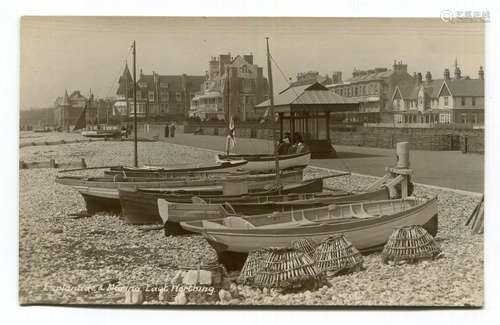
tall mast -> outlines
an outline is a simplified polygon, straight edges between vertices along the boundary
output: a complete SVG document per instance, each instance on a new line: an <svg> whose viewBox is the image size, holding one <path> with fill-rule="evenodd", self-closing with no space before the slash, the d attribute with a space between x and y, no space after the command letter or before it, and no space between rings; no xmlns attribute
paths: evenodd
<svg viewBox="0 0 500 325"><path fill-rule="evenodd" d="M133 44L133 80L134 88L133 86L134 106L134 166L138 168L138 159L137 138L137 97L136 76L136 44L134 39Z"/></svg>
<svg viewBox="0 0 500 325"><path fill-rule="evenodd" d="M268 73L269 89L270 109L270 113L272 121L273 144L275 160L276 183L279 187L280 183L279 158L278 155L276 135L275 124L274 104L273 85L272 77L271 58L269 48L269 38L266 36L267 56Z"/></svg>
<svg viewBox="0 0 500 325"><path fill-rule="evenodd" d="M226 68L226 76L225 80L226 84L225 90L226 89L227 112L226 117L227 131L229 136L230 128L230 121L231 115L230 108L231 110L231 105L230 98L231 100L230 93L230 85L229 72L230 70L228 65ZM226 141L226 155L229 156L229 152L230 152L229 148L230 146L229 142L229 138L227 138Z"/></svg>

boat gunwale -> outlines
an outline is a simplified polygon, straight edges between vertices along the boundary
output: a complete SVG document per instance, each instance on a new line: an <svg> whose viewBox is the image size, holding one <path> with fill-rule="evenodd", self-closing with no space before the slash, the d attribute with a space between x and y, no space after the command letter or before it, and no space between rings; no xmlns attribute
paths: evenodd
<svg viewBox="0 0 500 325"><path fill-rule="evenodd" d="M210 228L192 226L189 224L198 221L186 222L181 222L181 226L186 230L193 232L204 234L222 235L232 237L238 236L257 237L265 237L272 236L277 237L300 236L319 236L333 232L333 227L335 232L344 231L350 232L354 230L363 229L374 225L383 225L415 214L437 203L437 196L436 196L420 204L411 208L394 214L369 218L363 219L354 219L339 223L329 223L326 220L324 223L316 222L310 225L298 227L278 228L259 228L257 227L252 229ZM303 232L303 230L314 230L319 231L323 228L328 228L322 232ZM401 198L396 201L401 201ZM353 227L348 227L354 225ZM437 205L436 210L437 213Z"/></svg>

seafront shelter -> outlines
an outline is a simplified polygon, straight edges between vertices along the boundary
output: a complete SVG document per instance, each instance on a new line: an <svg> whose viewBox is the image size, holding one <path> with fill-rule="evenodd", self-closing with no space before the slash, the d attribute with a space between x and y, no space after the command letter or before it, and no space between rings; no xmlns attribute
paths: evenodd
<svg viewBox="0 0 500 325"><path fill-rule="evenodd" d="M313 84L291 87L286 89L274 97L274 110L278 117L280 138L283 138L285 132L290 132L291 134L300 133L303 137L311 152L312 158L336 158L336 152L331 142L330 133L330 121L342 119L346 112L358 112L359 108L359 102L355 99L343 97L330 90L318 82ZM255 107L257 109L267 109L270 105L270 101L266 100Z"/></svg>

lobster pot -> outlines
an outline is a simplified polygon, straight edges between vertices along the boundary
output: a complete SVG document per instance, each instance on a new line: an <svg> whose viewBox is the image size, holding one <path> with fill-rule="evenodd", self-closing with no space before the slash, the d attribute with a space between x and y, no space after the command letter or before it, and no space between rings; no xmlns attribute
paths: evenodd
<svg viewBox="0 0 500 325"><path fill-rule="evenodd" d="M212 281L214 285L218 285L223 282L222 281L224 276L227 276L227 272L224 266L221 264L220 264L217 260L208 262L204 263L201 263L200 268L202 270L210 271L212 274Z"/></svg>
<svg viewBox="0 0 500 325"><path fill-rule="evenodd" d="M412 225L396 229L391 235L382 252L382 259L384 263L391 261L398 262L400 261L415 262L422 259L427 259L434 258L441 253L441 250L431 235L422 227L418 225Z"/></svg>
<svg viewBox="0 0 500 325"><path fill-rule="evenodd" d="M336 236L330 236L317 247L313 257L317 264L320 271L330 274L333 273L333 275L344 274L356 271L362 269L363 258L360 252L348 241L344 235L340 235Z"/></svg>
<svg viewBox="0 0 500 325"><path fill-rule="evenodd" d="M305 253L311 257L313 257L314 252L317 246L316 242L312 240L307 238L303 238L303 239L293 241L292 243L292 247L304 253Z"/></svg>
<svg viewBox="0 0 500 325"><path fill-rule="evenodd" d="M255 276L259 271L262 265L262 262L268 252L268 249L261 249L259 250L251 251L248 255L246 260L240 273L238 278L238 282L242 284L253 284Z"/></svg>
<svg viewBox="0 0 500 325"><path fill-rule="evenodd" d="M320 283L320 273L313 259L306 254L294 248L270 248L262 261L260 269L255 276L254 284L259 287L273 288L281 290L289 290L305 288L316 288Z"/></svg>

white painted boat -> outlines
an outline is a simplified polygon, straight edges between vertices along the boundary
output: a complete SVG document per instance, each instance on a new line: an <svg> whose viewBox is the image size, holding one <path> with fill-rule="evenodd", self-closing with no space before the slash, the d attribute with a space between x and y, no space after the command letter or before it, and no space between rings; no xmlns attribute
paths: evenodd
<svg viewBox="0 0 500 325"><path fill-rule="evenodd" d="M121 131L119 130L86 130L81 132L81 135L85 137L94 138L106 138L117 137L121 135Z"/></svg>
<svg viewBox="0 0 500 325"><path fill-rule="evenodd" d="M395 228L411 225L420 225L427 229L431 235L435 236L437 232L437 197L430 199L415 198L411 197L405 199L364 202L310 209L241 218L236 216L217 220L205 220L189 222L182 222L181 226L188 231L202 233L207 240L220 256L224 253L247 253L253 250L270 247L290 247L293 241L305 238L310 239L318 243L330 236L344 234L359 251L370 251L382 248Z"/></svg>
<svg viewBox="0 0 500 325"><path fill-rule="evenodd" d="M233 154L227 155L223 154L216 155L216 162L220 162L236 160L246 160L248 163L240 168L246 170L259 172L270 171L275 169L276 156L272 154ZM298 153L286 155L279 155L279 168L282 170L300 167L306 167L309 163L311 156L311 152L304 152L302 153Z"/></svg>
<svg viewBox="0 0 500 325"><path fill-rule="evenodd" d="M177 223L201 220L221 219L232 216L239 215L253 215L248 219L253 220L255 215L264 215L261 217L266 217L271 213L275 212L296 211L298 210L325 206L333 204L342 204L354 202L378 200L384 200L389 198L389 194L387 189L385 188L369 192L356 194L340 194L328 192L310 193L293 193L281 195L253 196L244 197L227 202L210 203L198 197L193 197L192 202L172 202L159 197L157 201L159 214L163 222Z"/></svg>

